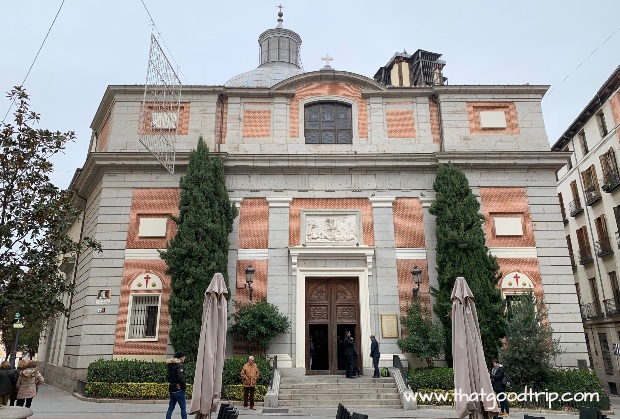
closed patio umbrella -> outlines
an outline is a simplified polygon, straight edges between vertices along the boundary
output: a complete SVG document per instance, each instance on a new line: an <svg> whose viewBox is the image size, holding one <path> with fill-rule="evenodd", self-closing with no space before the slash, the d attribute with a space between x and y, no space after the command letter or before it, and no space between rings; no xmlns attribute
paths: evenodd
<svg viewBox="0 0 620 419"><path fill-rule="evenodd" d="M455 409L459 418L463 418L469 415L476 418L492 417L497 415L499 411L496 398L494 394L489 374L485 361L474 297L464 277L458 277L451 294L452 306L452 344L455 390L466 396L458 397L455 393ZM478 401L473 400L477 397Z"/></svg>
<svg viewBox="0 0 620 419"><path fill-rule="evenodd" d="M227 302L226 298L227 290L222 273L216 273L205 293L201 330L191 402L189 412L196 415L196 419L210 417L211 413L216 412L221 398L222 376L226 344L227 322Z"/></svg>

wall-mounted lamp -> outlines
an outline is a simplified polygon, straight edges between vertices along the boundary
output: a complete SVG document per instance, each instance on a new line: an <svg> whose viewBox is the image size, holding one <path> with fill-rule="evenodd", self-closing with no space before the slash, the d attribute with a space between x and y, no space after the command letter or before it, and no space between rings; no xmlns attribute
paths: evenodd
<svg viewBox="0 0 620 419"><path fill-rule="evenodd" d="M416 265L411 272L413 280L415 287L414 287L412 292L412 296L414 299L418 297L417 296L419 291L422 278L422 270L417 267L417 265Z"/></svg>
<svg viewBox="0 0 620 419"><path fill-rule="evenodd" d="M249 290L249 295L250 301L252 301L253 291L252 285L255 272L255 270L250 264L246 270L245 269L246 281L245 285Z"/></svg>

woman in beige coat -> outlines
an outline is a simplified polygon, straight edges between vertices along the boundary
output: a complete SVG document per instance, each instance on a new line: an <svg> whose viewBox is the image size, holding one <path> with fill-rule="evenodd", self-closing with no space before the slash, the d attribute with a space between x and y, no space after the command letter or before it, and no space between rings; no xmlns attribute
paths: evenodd
<svg viewBox="0 0 620 419"><path fill-rule="evenodd" d="M37 364L36 361L28 361L25 368L20 374L16 384L17 390L17 398L16 405L23 407L25 401L25 407L30 408L31 406L32 400L36 395L38 386L44 382L44 378L36 368Z"/></svg>

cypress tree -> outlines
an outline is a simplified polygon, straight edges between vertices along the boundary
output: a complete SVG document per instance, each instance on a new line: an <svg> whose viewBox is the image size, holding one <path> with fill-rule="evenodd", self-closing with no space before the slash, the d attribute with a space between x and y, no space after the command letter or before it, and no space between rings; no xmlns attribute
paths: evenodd
<svg viewBox="0 0 620 419"><path fill-rule="evenodd" d="M436 218L438 288L432 288L431 292L435 299L434 309L445 329L445 353L447 362L452 365L451 322L451 294L456 278L463 275L474 295L485 358L490 361L497 356L501 338L505 336L505 322L504 305L500 291L496 286L499 280L499 265L486 246L483 225L484 217L479 214L480 204L471 191L466 176L457 168L449 163L439 166L433 187L436 192L436 201L430 206L430 211Z"/></svg>
<svg viewBox="0 0 620 419"><path fill-rule="evenodd" d="M177 232L165 251L161 252L161 257L167 264L167 273L171 278L171 294L169 302L171 325L169 336L173 347L184 352L188 359L195 359L197 354L202 318L202 309L205 291L209 285L215 273L222 272L228 289L228 255L229 243L228 236L232 229L234 219L237 215L237 210L234 204L230 202L226 187L223 162L219 156L212 157L201 136L197 148L190 154L187 174L182 177L180 184L181 193L178 217L172 217L177 225Z"/></svg>

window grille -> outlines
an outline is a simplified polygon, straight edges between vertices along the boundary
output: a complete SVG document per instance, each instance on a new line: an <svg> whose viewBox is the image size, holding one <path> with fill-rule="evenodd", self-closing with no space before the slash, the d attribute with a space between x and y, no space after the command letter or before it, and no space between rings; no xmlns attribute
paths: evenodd
<svg viewBox="0 0 620 419"><path fill-rule="evenodd" d="M602 356L606 375L613 375L614 373L613 365L611 355L607 338L606 333L598 333Z"/></svg>
<svg viewBox="0 0 620 419"><path fill-rule="evenodd" d="M304 110L305 124L305 144L351 144L352 138L352 112L351 105L335 102L320 102L311 104L305 106Z"/></svg>
<svg viewBox="0 0 620 419"><path fill-rule="evenodd" d="M157 333L158 317L160 301L160 295L147 295L143 296L133 296L127 339L142 339L157 338Z"/></svg>

